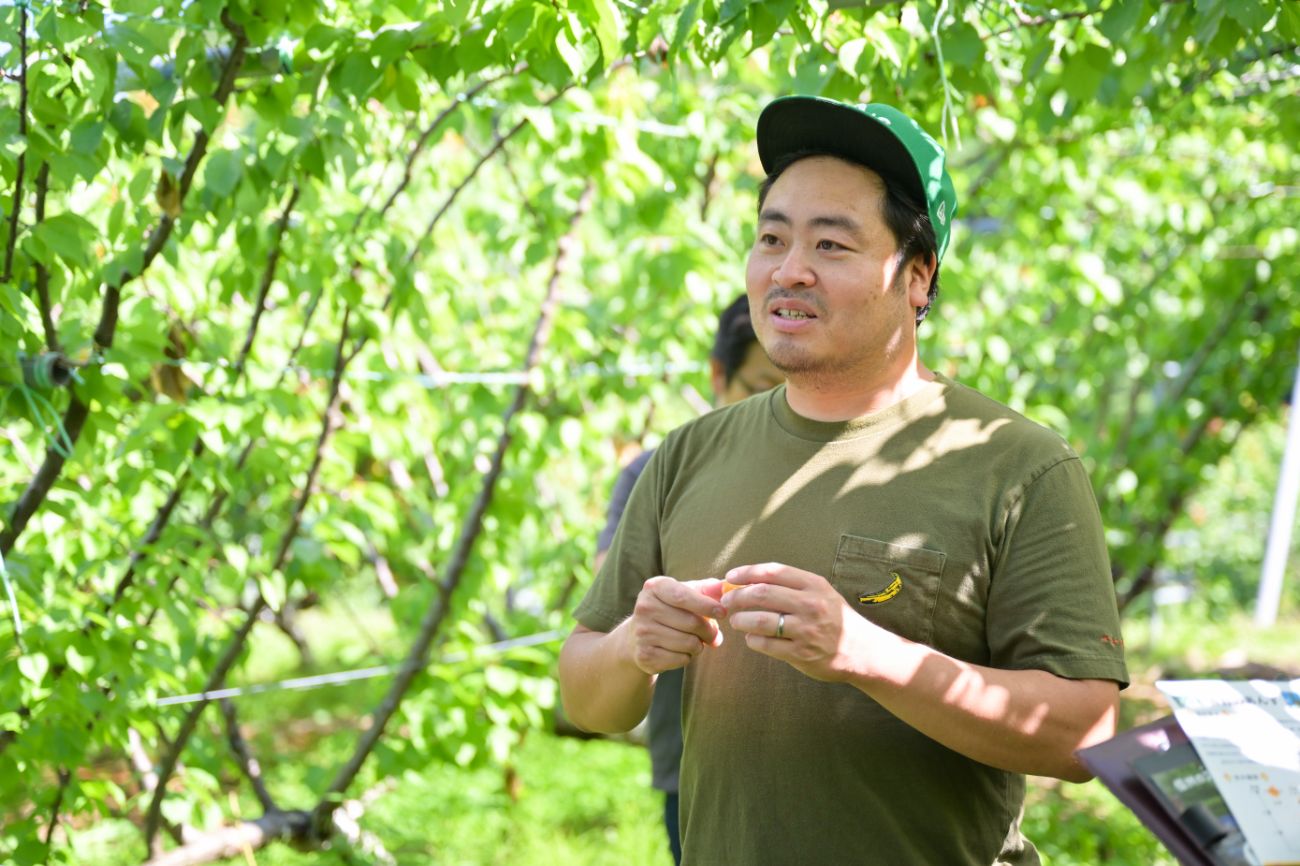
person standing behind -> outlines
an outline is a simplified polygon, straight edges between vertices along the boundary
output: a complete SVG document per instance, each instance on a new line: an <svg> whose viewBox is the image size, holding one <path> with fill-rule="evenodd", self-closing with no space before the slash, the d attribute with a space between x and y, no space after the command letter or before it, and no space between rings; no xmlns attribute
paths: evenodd
<svg viewBox="0 0 1300 866"><path fill-rule="evenodd" d="M957 201L943 148L913 120L887 104L852 105L814 97L788 97L769 103L758 119L756 139L765 172L745 277L755 332L787 384L690 422L666 436L637 483L604 566L574 614L578 622L559 655L560 693L571 721L591 731L627 730L644 715L662 672L685 667L680 814L684 864L875 864L879 866L1027 866L1041 861L1020 828L1027 773L1086 782L1076 751L1113 735L1127 670L1104 533L1087 471L1062 437L921 363L916 332L934 300Z"/></svg>
<svg viewBox="0 0 1300 866"><path fill-rule="evenodd" d="M747 295L741 294L720 314L710 359L710 382L716 407L726 406L779 385L784 378L767 357L757 339L751 322ZM652 765L652 787L664 793L664 820L674 861L680 865L681 851L678 823L678 788L682 748L681 705L682 669L678 668L659 675L647 717L647 739ZM613 540L632 489L653 453L652 448L641 453L620 472L611 495L606 523L598 537L595 567L598 572Z"/></svg>

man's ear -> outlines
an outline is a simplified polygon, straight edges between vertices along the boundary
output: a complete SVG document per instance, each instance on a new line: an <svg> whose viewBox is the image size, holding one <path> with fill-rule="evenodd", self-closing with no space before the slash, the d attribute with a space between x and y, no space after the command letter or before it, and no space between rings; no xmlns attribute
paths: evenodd
<svg viewBox="0 0 1300 866"><path fill-rule="evenodd" d="M710 357L710 378L711 386L715 400L720 400L726 390L727 384L725 370L721 361L714 357Z"/></svg>
<svg viewBox="0 0 1300 866"><path fill-rule="evenodd" d="M937 257L933 254L913 256L905 265L904 278L910 306L914 308L924 307L928 302L928 295L932 279L938 267Z"/></svg>

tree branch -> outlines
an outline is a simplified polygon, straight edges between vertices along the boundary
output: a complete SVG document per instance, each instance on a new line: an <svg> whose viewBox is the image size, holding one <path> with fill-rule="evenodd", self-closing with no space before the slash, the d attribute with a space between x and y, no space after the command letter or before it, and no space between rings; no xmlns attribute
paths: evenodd
<svg viewBox="0 0 1300 866"><path fill-rule="evenodd" d="M437 591L422 620L420 630L388 692L371 716L371 724L361 737L354 753L338 773L313 811L313 832L322 835L328 831L334 811L382 735L419 672L425 668L433 639L439 632L482 526L482 520L491 502L512 437L511 420L523 407L530 392L527 383L516 387L514 399L503 415L501 432L491 463L465 521ZM589 207L593 196L593 187L589 184L582 195L565 236L559 240L552 272L522 368L526 373L535 368L549 336L558 299L560 282L574 245L577 226Z"/></svg>
<svg viewBox="0 0 1300 866"><path fill-rule="evenodd" d="M13 549L15 543L61 473L66 459L62 449L47 447L45 458L41 466L13 508L8 522L0 536L0 556L7 557ZM70 402L61 422L69 441L75 444L79 437L89 412L88 406L75 391L71 391Z"/></svg>
<svg viewBox="0 0 1300 866"><path fill-rule="evenodd" d="M234 364L234 376L235 382L242 375L247 359L258 331L260 320L265 310L267 298L277 270L282 251L282 241L292 212L300 196L301 188L299 184L295 184L280 216L276 223L271 249L266 262L254 307L254 311L242 345Z"/></svg>
<svg viewBox="0 0 1300 866"><path fill-rule="evenodd" d="M276 840L282 839L305 840L311 825L309 812L295 810L269 813L256 820L204 834L182 846L165 853L154 852L144 866L199 866L219 860L241 856L247 852L257 850Z"/></svg>
<svg viewBox="0 0 1300 866"><path fill-rule="evenodd" d="M17 540L61 473L66 459L59 449L47 447L45 461L16 503L8 523L0 537L0 556L8 555ZM100 319L94 335L95 344L101 348L110 348L117 325L122 286L143 273L161 250L173 230L174 218L164 214L149 240L140 266L133 274L124 272L116 284L106 283ZM247 37L242 28L230 19L228 10L223 10L222 20L236 38L214 97L223 107L233 90L235 76L247 45ZM88 406L74 390L61 423L69 441L75 447L89 412ZM180 197L183 201L207 148L208 136L207 131L199 131L180 180Z"/></svg>
<svg viewBox="0 0 1300 866"><path fill-rule="evenodd" d="M10 229L6 245L3 271L0 275L0 283L9 282L12 277L12 266L18 233L23 191L26 157L30 144L27 139L28 130L27 111L28 96L27 73L27 28L28 14L26 6L18 6L18 17L20 64L18 77L19 91L19 134L23 137L25 146L23 152L17 157L13 203L9 218Z"/></svg>
<svg viewBox="0 0 1300 866"><path fill-rule="evenodd" d="M208 702L206 698L195 703L187 713L171 746L165 753L157 771L157 781L146 816L143 832L147 849L151 854L155 852L155 839L162 819L161 808L166 786L177 766L180 755L197 726L200 717ZM221 687L227 674L237 660L265 602L260 595L248 612L244 622L234 635L205 684L203 691L208 692Z"/></svg>
<svg viewBox="0 0 1300 866"><path fill-rule="evenodd" d="M94 337L95 344L102 349L111 347L116 328L122 288L128 283L142 275L150 266L170 237L177 220L165 212L149 238L140 264L134 273L123 271L116 282L106 282L103 309ZM233 91L236 75L242 63L248 43L247 36L242 27L232 20L226 7L221 14L221 20L235 38L213 98L223 107ZM208 131L201 129L196 133L195 140L177 183L178 195L178 207L182 205L190 189L199 165L206 153L210 138Z"/></svg>
<svg viewBox="0 0 1300 866"><path fill-rule="evenodd" d="M131 552L127 568L115 587L112 599L105 604L105 614L119 602L126 591L133 583L138 564L149 552L152 546L157 542L175 510L186 487L191 474L190 470L193 462L202 456L206 448L201 437L197 437L191 449L191 462L177 480L167 498L159 509L146 534Z"/></svg>
<svg viewBox="0 0 1300 866"><path fill-rule="evenodd" d="M526 118L516 123L505 135L497 135L488 151L480 158L468 174L449 195L427 225L420 238L413 246L406 259L407 267L411 265L425 246L435 227L460 194L470 183L481 169L496 153L500 152L504 145L530 123ZM542 103L541 108L549 107L575 85L571 83L558 91ZM381 307L386 309L393 297L391 290Z"/></svg>
<svg viewBox="0 0 1300 866"><path fill-rule="evenodd" d="M1182 513L1186 500L1195 490L1197 479L1185 479L1173 489L1154 523L1137 527L1136 538L1145 535L1155 539L1155 548L1126 591L1118 597L1120 612L1153 586L1160 555L1164 547L1164 539L1173 523ZM1178 452L1185 458L1200 446L1213 419L1220 414L1217 407L1211 406L1215 411L1205 411L1179 444ZM1251 309L1250 320L1257 323L1263 321L1270 311L1267 301L1258 300ZM1220 400L1235 400L1237 391L1219 392Z"/></svg>
<svg viewBox="0 0 1300 866"><path fill-rule="evenodd" d="M48 352L62 352L53 315L49 289L49 269L43 262L37 261L35 265L35 285L40 313ZM35 219L37 225L44 221L46 199L48 191L50 168L48 162L43 162L37 174L36 183Z"/></svg>
<svg viewBox="0 0 1300 866"><path fill-rule="evenodd" d="M265 311L268 294L276 274L282 251L282 240L292 211L300 195L300 185L294 185L286 205L277 221L271 249L264 267L251 319L241 348L234 364L234 374L230 384L234 385L242 375L246 361L258 331L260 320ZM173 489L156 514L147 533L131 555L127 570L116 586L113 597L107 606L110 610L121 598L126 589L132 584L138 563L147 554L147 549L159 539L180 500L190 475L188 466L186 471L177 481ZM191 451L191 463L205 453L206 447L201 437L197 437Z"/></svg>
<svg viewBox="0 0 1300 866"><path fill-rule="evenodd" d="M285 564L292 543L300 527L306 505L315 487L317 477L324 458L325 446L335 429L341 382L346 366L357 352L347 353L351 307L347 307L344 312L340 335L337 347L329 397L325 408L312 462L270 570L274 572ZM166 785L208 702L206 697L192 705L170 747L159 765L157 786L146 816L144 833L147 850L153 853L161 815L161 807ZM265 597L260 592L247 611L246 619L232 638L202 690L206 693L220 688L241 652L261 611L268 606Z"/></svg>
<svg viewBox="0 0 1300 866"><path fill-rule="evenodd" d="M259 764L241 734L236 707L229 699L222 699L219 703L226 725L228 743L237 760L240 769L248 779L265 813L272 813L280 811L265 785Z"/></svg>
<svg viewBox="0 0 1300 866"><path fill-rule="evenodd" d="M142 738L137 729L133 726L128 728L127 752L129 761L138 776L138 780L142 794L150 794L156 789L158 777L151 760L144 750ZM192 832L188 826L179 826L169 821L163 820L163 829L179 844L183 844ZM160 738L165 739L159 731Z"/></svg>
<svg viewBox="0 0 1300 866"><path fill-rule="evenodd" d="M426 146L433 133L442 126L458 107L471 101L491 85L508 77L516 76L527 70L527 64L521 63L513 69L486 79L465 93L457 96L422 132L405 161L402 178L376 214L376 219L382 219L400 194L405 190L412 180L414 163ZM352 234L356 231L365 214L364 208L357 215L352 227Z"/></svg>
<svg viewBox="0 0 1300 866"><path fill-rule="evenodd" d="M51 844L54 834L59 822L59 815L64 798L71 779L71 774L67 769L61 767L58 771L59 784L56 796L51 808L50 819L47 829L44 842L47 848Z"/></svg>

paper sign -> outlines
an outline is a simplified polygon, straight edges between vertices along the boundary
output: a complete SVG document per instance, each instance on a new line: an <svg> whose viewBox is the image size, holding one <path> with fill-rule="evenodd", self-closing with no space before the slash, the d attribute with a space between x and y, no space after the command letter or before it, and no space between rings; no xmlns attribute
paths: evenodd
<svg viewBox="0 0 1300 866"><path fill-rule="evenodd" d="M1300 681L1263 681L1188 680L1156 683L1169 701L1176 718L1215 781L1257 860L1266 866L1300 866Z"/></svg>

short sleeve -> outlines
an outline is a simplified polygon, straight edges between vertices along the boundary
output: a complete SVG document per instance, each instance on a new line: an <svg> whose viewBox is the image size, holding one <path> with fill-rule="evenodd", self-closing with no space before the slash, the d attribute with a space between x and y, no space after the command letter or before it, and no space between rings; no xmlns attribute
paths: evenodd
<svg viewBox="0 0 1300 866"><path fill-rule="evenodd" d="M1041 669L1065 678L1113 680L1126 687L1128 679L1114 586L1098 508L1086 473L1079 459L1073 455L1051 465L1031 479L1007 507L1003 537L995 560L986 618L986 634L993 666L1008 669Z"/></svg>

